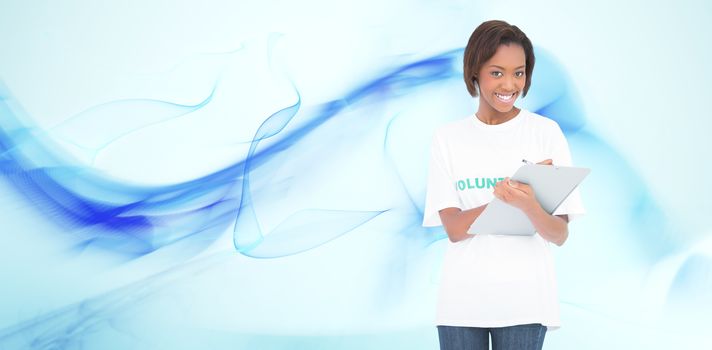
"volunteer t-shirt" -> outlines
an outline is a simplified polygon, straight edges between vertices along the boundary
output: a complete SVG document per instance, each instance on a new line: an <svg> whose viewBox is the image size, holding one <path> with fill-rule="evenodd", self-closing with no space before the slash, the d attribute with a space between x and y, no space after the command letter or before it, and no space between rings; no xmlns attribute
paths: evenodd
<svg viewBox="0 0 712 350"><path fill-rule="evenodd" d="M481 327L500 327L540 322L551 330L560 326L554 263L549 243L538 234L523 236L481 234L453 244L449 240L442 267L436 321L437 325ZM481 206L491 201L495 184L514 173L522 164L523 159L536 162L552 158L554 165L571 166L571 156L566 139L555 121L522 109L517 116L507 122L496 125L485 124L474 115L448 124L436 130L432 143L423 227L441 226L438 210L451 207L465 210ZM568 214L570 219L584 212L579 193L576 189L553 214L558 215Z"/></svg>

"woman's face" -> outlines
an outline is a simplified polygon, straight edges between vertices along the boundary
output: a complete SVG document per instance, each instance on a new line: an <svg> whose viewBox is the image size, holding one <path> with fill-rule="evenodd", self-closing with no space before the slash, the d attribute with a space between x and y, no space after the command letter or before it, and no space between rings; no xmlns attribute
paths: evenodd
<svg viewBox="0 0 712 350"><path fill-rule="evenodd" d="M496 111L502 113L510 112L517 97L521 94L526 82L525 67L526 60L524 50L520 45L514 44L500 45L494 55L487 61L483 65L478 74L478 81L480 97L480 110L484 107L492 112Z"/></svg>

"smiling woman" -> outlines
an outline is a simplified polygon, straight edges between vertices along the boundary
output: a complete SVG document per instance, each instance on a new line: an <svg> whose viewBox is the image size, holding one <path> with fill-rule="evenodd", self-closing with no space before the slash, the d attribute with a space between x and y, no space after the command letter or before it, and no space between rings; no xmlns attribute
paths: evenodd
<svg viewBox="0 0 712 350"><path fill-rule="evenodd" d="M475 115L447 124L436 131L432 145L423 226L443 226L450 239L443 263L437 314L437 323L441 349L488 349L491 336L494 349L518 349L533 350L542 348L546 331L560 327L554 265L548 243L561 246L568 238L568 215L584 213L578 193L574 192L553 215L544 211L536 200L533 190L527 184L511 182L506 176L514 172L523 159L537 159L543 164L571 165L571 158L566 139L555 121L513 106L518 97L526 95L529 88L535 59L531 42L519 28L502 21L489 21L481 24L473 33L464 54L464 77L470 96L479 97L479 106ZM536 228L537 233L531 236L508 236L492 234L469 234L469 227L494 197L522 210Z"/></svg>
<svg viewBox="0 0 712 350"><path fill-rule="evenodd" d="M478 118L490 120L495 111L508 115L504 121L514 117L519 110L512 105L520 93L525 97L531 84L531 78L535 62L535 58L532 43L521 30L502 21L488 21L479 26L471 36L464 55L464 78L469 94L474 97L480 96L481 103L478 112Z"/></svg>
<svg viewBox="0 0 712 350"><path fill-rule="evenodd" d="M481 98L485 103L480 105L480 110L478 116L489 124L493 124L492 116L496 112L508 114L508 119L511 119L518 110L512 107L520 91L522 91L526 82L525 65L525 55L524 50L521 46L512 44L501 44L495 54L485 64L479 71L475 79L478 84L481 91Z"/></svg>

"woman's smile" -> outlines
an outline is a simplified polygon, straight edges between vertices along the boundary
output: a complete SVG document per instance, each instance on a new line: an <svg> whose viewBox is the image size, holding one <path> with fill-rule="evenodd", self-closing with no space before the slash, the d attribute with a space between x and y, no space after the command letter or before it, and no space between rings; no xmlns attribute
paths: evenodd
<svg viewBox="0 0 712 350"><path fill-rule="evenodd" d="M508 104L514 102L515 98L517 94L516 92L513 92L509 93L494 93L497 99L498 99L502 102Z"/></svg>

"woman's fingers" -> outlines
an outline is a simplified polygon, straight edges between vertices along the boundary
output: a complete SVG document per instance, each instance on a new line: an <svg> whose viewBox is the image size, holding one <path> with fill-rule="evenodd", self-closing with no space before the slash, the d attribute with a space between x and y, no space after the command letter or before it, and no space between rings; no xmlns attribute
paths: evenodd
<svg viewBox="0 0 712 350"><path fill-rule="evenodd" d="M508 203L510 202L519 196L527 194L520 186L526 186L525 184L515 181L507 177L503 179L505 180L499 182L495 185L494 194L497 198Z"/></svg>

